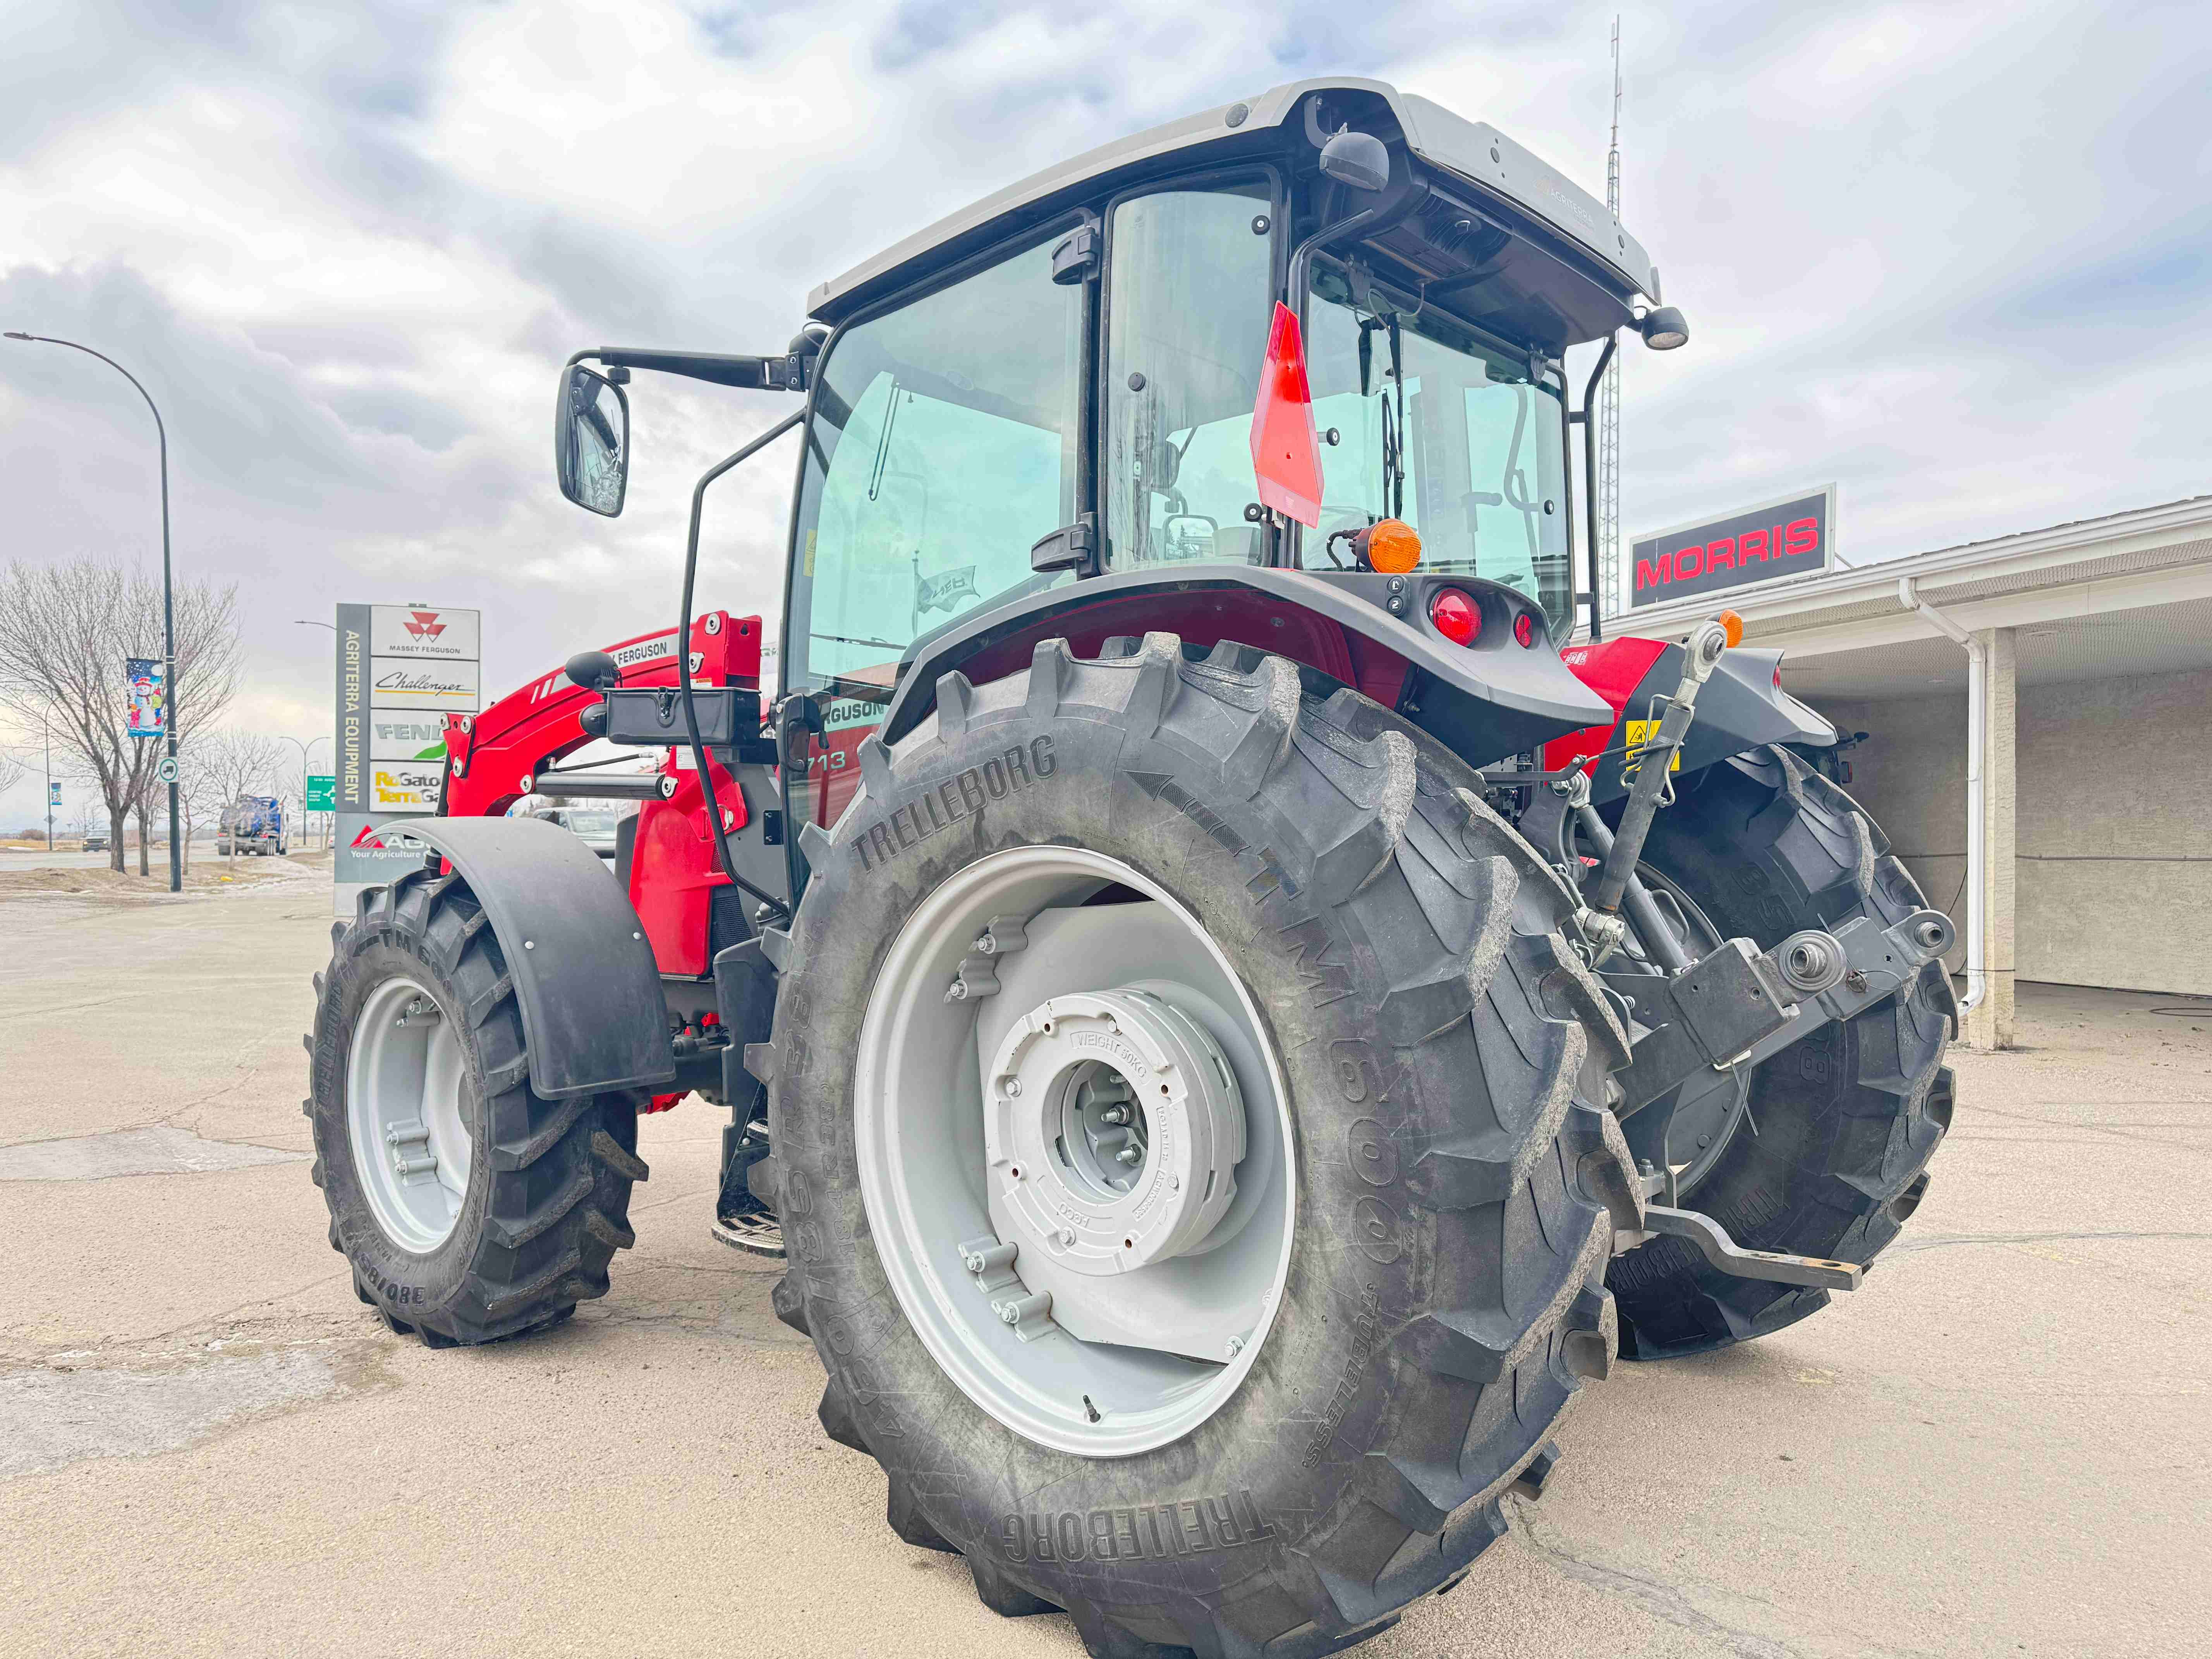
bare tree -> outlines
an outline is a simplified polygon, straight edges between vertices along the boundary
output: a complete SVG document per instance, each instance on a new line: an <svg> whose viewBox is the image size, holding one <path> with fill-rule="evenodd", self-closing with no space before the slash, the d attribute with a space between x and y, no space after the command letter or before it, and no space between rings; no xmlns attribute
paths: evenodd
<svg viewBox="0 0 2212 1659"><path fill-rule="evenodd" d="M271 793L284 756L278 740L264 735L231 730L201 731L191 740L189 765L184 769L180 798L185 820L185 835L188 846L198 824L220 817L222 810L243 795Z"/></svg>
<svg viewBox="0 0 2212 1659"><path fill-rule="evenodd" d="M159 581L110 561L83 559L48 566L15 562L0 573L0 704L24 723L46 720L70 771L98 789L111 827L111 869L123 871L125 820L135 809L140 818L140 873L147 873L147 825L162 744L128 736L125 657L161 655L163 600ZM217 723L235 693L240 656L234 585L185 581L175 588L177 660L170 704L184 753L195 735Z"/></svg>

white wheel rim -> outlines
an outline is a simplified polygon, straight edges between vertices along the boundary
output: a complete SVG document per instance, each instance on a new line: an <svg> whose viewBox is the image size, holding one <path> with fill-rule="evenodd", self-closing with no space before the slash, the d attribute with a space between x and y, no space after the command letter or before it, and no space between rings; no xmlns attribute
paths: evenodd
<svg viewBox="0 0 2212 1659"><path fill-rule="evenodd" d="M349 1048L347 1069L347 1117L355 1166L376 1223L394 1243L412 1253L427 1255L453 1234L467 1189L474 1149L460 1109L467 1060L458 1035L432 993L412 978L396 976L380 984L362 1007Z"/></svg>
<svg viewBox="0 0 2212 1659"><path fill-rule="evenodd" d="M1121 862L1086 849L1033 846L993 854L957 872L928 896L895 939L872 988L855 1059L856 1159L873 1243L901 1307L936 1361L969 1398L1006 1428L1039 1443L1097 1458L1139 1454L1185 1436L1223 1407L1251 1369L1281 1304L1295 1224L1294 1143L1282 1075L1254 999L1194 915L1156 884ZM1018 1168L1041 1141L1013 1129L1024 1109L1069 1123L1066 1087L1036 1088L1010 1103L1004 1085L1018 1066L1038 1064L1022 1032L1041 1033L1048 1003L1099 1018L1142 1005L1171 1051L1186 1070L1146 1071L1142 1056L1116 1061L1141 1075L1156 1110L1127 1191L1098 1182L1095 1148L1059 1149L1065 1171ZM1146 1183L1227 1170L1234 1163L1234 1200L1174 1223L1164 1246L1132 1227L1126 1256L1094 1236ZM1202 1065L1218 1074L1211 1091L1161 1085ZM1019 942L994 954L978 954L979 936L1004 932ZM1084 901L1114 885L1132 890L1134 902L1086 905ZM1194 1152L1167 1125L1209 1125ZM1066 1205L1065 1235L1039 1232L1054 1204ZM1010 1201L1040 1182L1048 1186L1044 1204ZM985 1071L999 1078L987 1129Z"/></svg>

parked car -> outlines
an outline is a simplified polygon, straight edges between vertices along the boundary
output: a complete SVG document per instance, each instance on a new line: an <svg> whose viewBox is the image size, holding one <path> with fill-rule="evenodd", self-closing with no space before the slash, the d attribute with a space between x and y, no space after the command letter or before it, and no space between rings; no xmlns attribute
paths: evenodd
<svg viewBox="0 0 2212 1659"><path fill-rule="evenodd" d="M257 855L283 854L288 851L288 834L280 802L274 797L241 796L222 811L217 830L216 848L217 855L228 857L252 852Z"/></svg>
<svg viewBox="0 0 2212 1659"><path fill-rule="evenodd" d="M572 831L599 856L611 860L616 856L618 827L626 812L612 808L566 805L541 805L530 809L526 815L550 822Z"/></svg>

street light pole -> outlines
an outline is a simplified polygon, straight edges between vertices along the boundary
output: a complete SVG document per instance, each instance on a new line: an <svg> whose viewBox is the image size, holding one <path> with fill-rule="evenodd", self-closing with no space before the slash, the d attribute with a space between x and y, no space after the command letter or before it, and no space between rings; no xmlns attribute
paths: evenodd
<svg viewBox="0 0 2212 1659"><path fill-rule="evenodd" d="M120 364L94 349L70 341L9 330L6 338L66 346L94 356L116 369L137 390L155 417L159 444L162 535L166 719L166 754L173 775L178 746L179 687L177 683L166 432L158 408L143 386ZM170 889L173 894L181 890L182 847L180 842L179 786L174 775L167 782Z"/></svg>
<svg viewBox="0 0 2212 1659"><path fill-rule="evenodd" d="M295 619L294 625L319 627L332 631L335 640L337 631L336 623L312 619ZM330 838L334 844L335 810L331 815L331 823L332 833ZM335 753L335 739L328 739L332 741ZM320 738L316 740L325 740ZM334 761L334 773L336 769Z"/></svg>
<svg viewBox="0 0 2212 1659"><path fill-rule="evenodd" d="M307 805L309 752L313 743L329 740L327 734L319 734L317 738L304 741L287 734L279 734L281 740L292 742L301 750L301 830L305 831L307 820L310 816Z"/></svg>

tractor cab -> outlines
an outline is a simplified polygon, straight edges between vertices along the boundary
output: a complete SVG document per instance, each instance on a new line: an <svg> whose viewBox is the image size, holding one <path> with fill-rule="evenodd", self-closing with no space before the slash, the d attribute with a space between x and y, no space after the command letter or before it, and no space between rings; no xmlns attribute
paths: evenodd
<svg viewBox="0 0 2212 1659"><path fill-rule="evenodd" d="M1596 203L1505 136L1376 82L1302 82L1111 145L1013 186L814 291L810 315L832 330L820 357L793 526L784 662L793 688L890 679L915 645L969 616L1079 577L1214 563L1325 570L1356 568L1355 534L1390 518L1418 532L1422 569L1499 583L1534 602L1559 637L1572 624L1570 402L1562 357L1569 346L1612 336L1659 287L1648 259ZM1279 303L1293 315L1319 489L1307 512L1277 510L1253 438ZM1065 530L1042 569L1024 551Z"/></svg>

